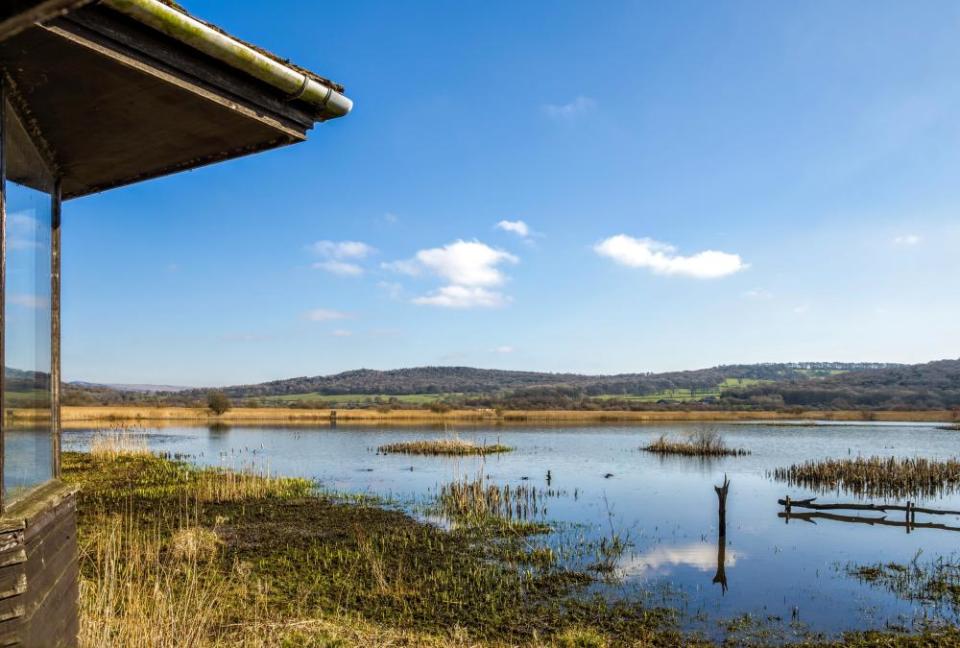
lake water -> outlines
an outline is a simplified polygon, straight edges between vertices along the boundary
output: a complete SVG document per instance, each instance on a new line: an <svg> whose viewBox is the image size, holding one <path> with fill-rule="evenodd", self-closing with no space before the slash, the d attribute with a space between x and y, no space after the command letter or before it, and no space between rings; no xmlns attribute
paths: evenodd
<svg viewBox="0 0 960 648"><path fill-rule="evenodd" d="M559 494L545 499L546 517L558 530L542 541L559 545L598 542L616 533L630 541L600 590L610 596L641 596L658 605L668 605L680 611L685 625L717 637L722 622L747 613L788 634L799 628L831 634L850 629L909 627L928 617L956 622L956 611L903 600L878 586L862 583L847 573L848 564L909 563L920 552L920 562L953 555L960 545L960 532L899 528L821 520L816 523L781 519L777 498L819 496L821 502L849 502L857 498L847 493L817 493L772 480L767 471L805 460L859 455L949 457L958 455L960 433L924 424L850 424L796 425L748 423L718 425L728 445L752 450L749 456L708 460L655 456L639 449L663 434L680 436L694 427L686 424L459 428L454 431L423 427L181 427L144 431L153 450L188 455L197 463L238 468L253 462L275 474L315 478L327 489L387 497L426 518L423 507L444 483L483 474L492 484L549 488ZM500 442L516 448L513 452L482 458L451 458L377 454L378 446L399 441L452 435L482 443ZM714 488L726 475L730 480L724 565L726 588L715 580L718 569L718 503ZM960 510L960 496L952 494L937 498L913 498L923 506ZM65 431L64 449L84 449L93 431ZM960 516L917 516L917 520L960 527ZM892 513L888 519L901 520L903 513Z"/></svg>

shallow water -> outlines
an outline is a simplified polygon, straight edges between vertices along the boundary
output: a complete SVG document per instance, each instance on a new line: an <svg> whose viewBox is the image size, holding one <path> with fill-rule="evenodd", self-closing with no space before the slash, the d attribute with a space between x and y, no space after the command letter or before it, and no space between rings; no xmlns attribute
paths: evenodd
<svg viewBox="0 0 960 648"><path fill-rule="evenodd" d="M669 605L682 612L684 625L716 637L722 622L747 613L788 634L800 628L831 634L850 629L909 627L926 616L956 621L956 610L928 608L857 580L846 573L847 564L907 563L921 551L924 560L953 555L960 545L960 532L899 528L821 520L816 523L781 519L777 498L819 496L821 502L851 502L858 498L845 493L818 493L772 480L767 472L803 460L856 455L950 457L958 455L960 433L922 424L796 425L748 423L718 425L728 445L752 450L749 456L708 460L655 456L638 449L663 434L683 434L694 427L686 424L570 427L514 427L458 428L455 435L481 443L501 442L515 448L514 452L482 458L451 458L377 454L378 446L398 441L441 437L452 433L434 428L398 427L187 427L145 431L153 450L188 455L198 463L239 468L252 462L277 474L315 478L327 489L392 498L419 514L444 482L483 475L492 483L548 488L561 493L545 499L545 518L557 524L557 532L542 540L560 547L599 541L615 533L630 540L607 581L596 587L609 596L644 596L652 603ZM718 504L714 488L727 475L730 479L724 566L727 588L718 582ZM960 509L960 494L914 500L932 508ZM64 432L64 449L83 449L93 431ZM960 528L960 516L917 516L917 522L932 521ZM899 521L903 514L891 512L889 519Z"/></svg>

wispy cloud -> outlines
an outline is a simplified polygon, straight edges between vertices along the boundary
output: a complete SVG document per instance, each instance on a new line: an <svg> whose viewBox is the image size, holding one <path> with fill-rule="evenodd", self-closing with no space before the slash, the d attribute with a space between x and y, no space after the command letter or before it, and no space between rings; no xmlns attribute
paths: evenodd
<svg viewBox="0 0 960 648"><path fill-rule="evenodd" d="M798 305L793 308L793 312L796 314L801 315L808 313L812 306L808 303L804 303L799 305Z"/></svg>
<svg viewBox="0 0 960 648"><path fill-rule="evenodd" d="M407 259L405 260L398 260L390 262L385 262L381 263L381 268L393 272L410 276L419 276L424 271L416 259Z"/></svg>
<svg viewBox="0 0 960 648"><path fill-rule="evenodd" d="M333 331L332 330L331 335L335 337L348 337L352 336L352 332L350 330L342 329L337 329Z"/></svg>
<svg viewBox="0 0 960 648"><path fill-rule="evenodd" d="M897 235L893 240L894 244L905 246L914 246L920 244L922 241L922 237L916 234Z"/></svg>
<svg viewBox="0 0 960 648"><path fill-rule="evenodd" d="M594 246L595 253L611 259L621 265L633 268L645 268L656 274L671 276L683 276L700 279L710 279L724 277L748 268L739 255L719 251L707 250L688 256L678 255L675 246L648 238L634 238L622 233L608 238Z"/></svg>
<svg viewBox="0 0 960 648"><path fill-rule="evenodd" d="M341 276L360 276L364 274L364 268L354 263L353 263L333 259L312 264L312 268L323 270L327 272Z"/></svg>
<svg viewBox="0 0 960 648"><path fill-rule="evenodd" d="M427 305L457 309L482 308L496 308L504 306L512 300L498 291L493 291L477 286L448 285L440 288L427 295L414 298L413 303L421 305Z"/></svg>
<svg viewBox="0 0 960 648"><path fill-rule="evenodd" d="M324 257L336 259L363 259L376 252L375 248L363 242L357 241L342 241L338 242L326 240L314 242L310 247L313 252Z"/></svg>
<svg viewBox="0 0 960 648"><path fill-rule="evenodd" d="M748 290L741 295L746 299L757 300L762 300L764 301L773 299L773 294L769 291L759 288Z"/></svg>
<svg viewBox="0 0 960 648"><path fill-rule="evenodd" d="M515 352L515 348L513 346L505 345L494 347L493 352L499 354L510 354Z"/></svg>
<svg viewBox="0 0 960 648"><path fill-rule="evenodd" d="M584 96L578 96L569 102L561 104L545 104L542 108L543 112L550 118L558 120L570 120L584 114L592 111L597 107L597 103L594 99Z"/></svg>
<svg viewBox="0 0 960 648"><path fill-rule="evenodd" d="M404 293L403 287L400 283L385 281L381 281L377 283L377 287L385 293L390 299L397 300L401 299Z"/></svg>
<svg viewBox="0 0 960 648"><path fill-rule="evenodd" d="M495 228L501 230L515 234L523 238L530 236L531 232L529 226L522 220L511 221L507 220L500 220L495 226Z"/></svg>
<svg viewBox="0 0 960 648"><path fill-rule="evenodd" d="M322 270L339 276L350 277L357 277L364 274L364 269L358 262L376 253L376 249L366 243L358 241L336 241L322 240L312 244L309 249L326 260L311 264L314 269Z"/></svg>
<svg viewBox="0 0 960 648"><path fill-rule="evenodd" d="M309 310L305 315L306 319L316 322L341 320L351 318L350 314L341 311L321 308Z"/></svg>

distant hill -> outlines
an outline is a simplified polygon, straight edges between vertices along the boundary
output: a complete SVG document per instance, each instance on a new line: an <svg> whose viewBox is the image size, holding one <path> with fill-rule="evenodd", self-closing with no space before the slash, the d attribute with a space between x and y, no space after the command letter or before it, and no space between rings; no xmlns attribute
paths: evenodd
<svg viewBox="0 0 960 648"><path fill-rule="evenodd" d="M501 407L511 409L646 409L681 408L754 409L960 409L960 360L944 360L922 364L814 362L731 365L679 372L594 375L497 370L466 367L422 367L382 371L361 369L324 376L299 377L256 384L231 386L223 389L234 402L261 405L305 407L362 407L384 402L393 407L423 407L439 401L453 407ZM204 406L207 390L145 385L112 386L72 382L64 387L64 404L143 404ZM29 382L29 374L8 369L9 383Z"/></svg>
<svg viewBox="0 0 960 648"><path fill-rule="evenodd" d="M581 390L587 396L612 395L641 395L680 389L712 390L729 381L796 381L834 375L839 372L872 370L898 367L888 363L771 363L767 364L732 365L680 372L595 375L498 370L466 367L422 367L382 371L366 369L354 370L327 376L299 377L256 384L225 387L224 391L233 398L256 398L302 394L332 395L355 394L382 395L437 394L490 395L533 389L556 388ZM183 395L201 395L205 390L187 390Z"/></svg>
<svg viewBox="0 0 960 648"><path fill-rule="evenodd" d="M194 387L165 385L143 384L104 384L79 381L69 383L75 387L104 388L111 389L123 392L148 393L155 393L178 392L194 389Z"/></svg>
<svg viewBox="0 0 960 648"><path fill-rule="evenodd" d="M893 366L871 370L858 370L817 380L791 380L769 384L756 384L726 392L724 401L728 403L772 407L809 407L827 409L947 409L960 408L960 360L942 360L922 364Z"/></svg>

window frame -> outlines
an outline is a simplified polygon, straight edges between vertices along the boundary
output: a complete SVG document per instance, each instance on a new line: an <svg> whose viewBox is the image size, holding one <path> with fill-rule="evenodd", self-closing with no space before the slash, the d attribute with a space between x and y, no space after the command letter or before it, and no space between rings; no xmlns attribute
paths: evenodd
<svg viewBox="0 0 960 648"><path fill-rule="evenodd" d="M50 385L50 435L52 466L50 479L33 487L33 491L61 478L61 435L62 431L60 405L61 392L60 269L62 195L60 174L52 162L45 160L46 170L52 179L52 188L50 192L50 247ZM6 511L10 503L3 485L6 467L6 400L5 396L6 378L6 315L5 310L7 295L7 156L8 146L7 111L12 110L21 122L25 121L11 99L19 99L9 81L5 70L0 69L0 513ZM43 142L37 142L37 134L27 131L28 135L39 152L45 150ZM31 496L29 492L15 501L20 501Z"/></svg>

